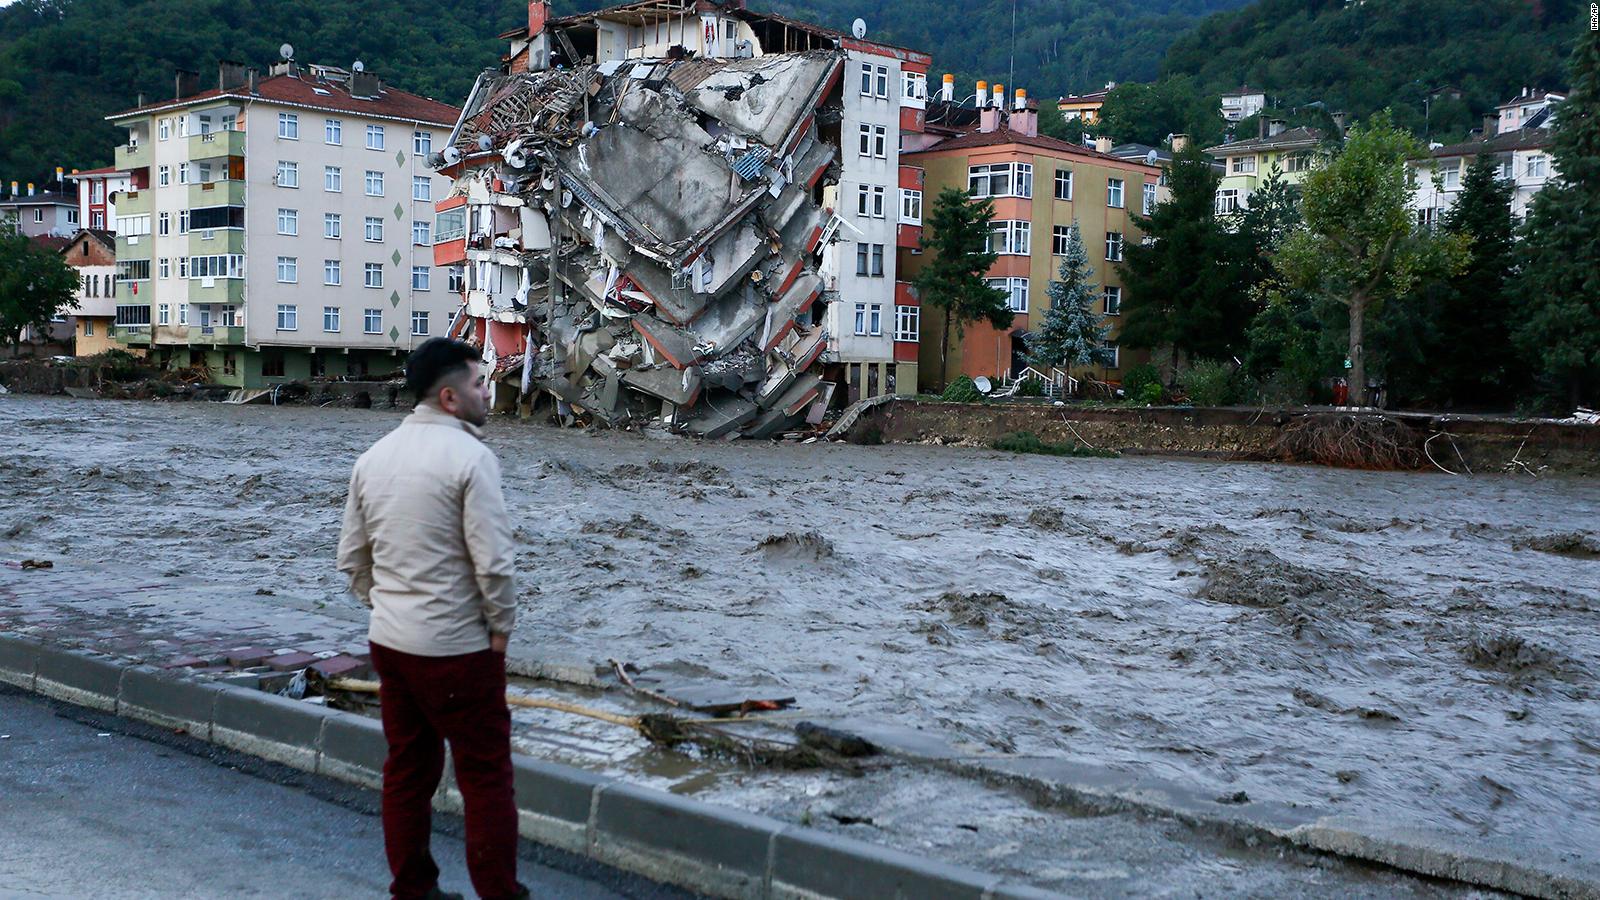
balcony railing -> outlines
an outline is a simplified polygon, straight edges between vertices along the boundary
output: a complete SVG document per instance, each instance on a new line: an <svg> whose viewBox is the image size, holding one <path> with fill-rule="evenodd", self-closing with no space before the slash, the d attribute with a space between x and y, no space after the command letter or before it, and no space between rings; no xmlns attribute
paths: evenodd
<svg viewBox="0 0 1600 900"><path fill-rule="evenodd" d="M150 165L153 153L151 146L147 141L136 144L127 144L116 146L114 153L114 161L117 168L125 171L137 168L145 168Z"/></svg>
<svg viewBox="0 0 1600 900"><path fill-rule="evenodd" d="M217 180L189 185L188 199L190 208L243 205L245 190L244 182L236 180Z"/></svg>
<svg viewBox="0 0 1600 900"><path fill-rule="evenodd" d="M204 134L194 135L188 138L188 153L191 160L233 156L243 156L245 152L245 135L243 131L233 130L229 131L215 131Z"/></svg>

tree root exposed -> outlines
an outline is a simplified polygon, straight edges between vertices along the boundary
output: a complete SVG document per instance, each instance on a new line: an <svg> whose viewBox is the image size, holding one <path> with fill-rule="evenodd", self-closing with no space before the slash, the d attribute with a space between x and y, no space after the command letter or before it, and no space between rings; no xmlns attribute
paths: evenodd
<svg viewBox="0 0 1600 900"><path fill-rule="evenodd" d="M1284 461L1313 463L1327 466L1373 470L1411 470L1420 468L1424 460L1421 434L1403 423L1383 415L1318 414L1302 417L1286 425L1271 447L1275 457Z"/></svg>

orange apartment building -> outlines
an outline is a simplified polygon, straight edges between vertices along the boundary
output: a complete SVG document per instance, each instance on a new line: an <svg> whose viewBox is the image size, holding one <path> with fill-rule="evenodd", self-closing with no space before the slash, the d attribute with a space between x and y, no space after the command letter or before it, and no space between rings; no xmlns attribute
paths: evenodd
<svg viewBox="0 0 1600 900"><path fill-rule="evenodd" d="M902 154L902 184L915 180L930 204L945 187L964 187L976 198L992 199L995 208L990 244L1000 255L990 272L991 285L1009 291L1015 318L1011 327L1001 332L986 322L967 323L962 341L952 334L947 373L941 369L940 350L943 316L936 308L920 310L920 370L922 390L937 390L959 375L1001 377L1023 369L1024 336L1041 321L1049 305L1048 284L1056 280L1069 229L1076 221L1101 290L1099 309L1110 328L1109 342L1118 357L1112 366L1075 368L1072 375L1090 374L1099 380L1119 381L1124 368L1145 360L1147 353L1123 354L1116 346L1124 287L1116 267L1126 246L1143 238L1132 217L1147 212L1166 195L1160 168L1037 134L1037 113L1019 90L1012 110L1006 111L1003 95L987 97L981 84L976 110L950 105L951 88L946 82L945 99L928 111L929 136L944 132L944 137ZM903 292L911 294L910 282L921 265L921 251L901 236Z"/></svg>

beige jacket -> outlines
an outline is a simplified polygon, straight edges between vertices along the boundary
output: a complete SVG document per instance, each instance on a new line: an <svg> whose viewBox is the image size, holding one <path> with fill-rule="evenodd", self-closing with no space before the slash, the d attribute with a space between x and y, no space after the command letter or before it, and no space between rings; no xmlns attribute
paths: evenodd
<svg viewBox="0 0 1600 900"><path fill-rule="evenodd" d="M419 406L399 426L375 444L357 460L350 481L337 564L349 578L351 592L372 608L368 639L385 647L422 656L458 655L488 649L490 633L510 634L514 626L515 597L512 531L504 503L499 464L476 427L427 406Z"/></svg>

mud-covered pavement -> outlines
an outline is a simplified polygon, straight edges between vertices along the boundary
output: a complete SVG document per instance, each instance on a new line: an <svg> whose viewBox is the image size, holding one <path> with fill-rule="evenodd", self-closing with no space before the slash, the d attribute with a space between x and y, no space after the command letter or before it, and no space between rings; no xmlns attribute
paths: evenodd
<svg viewBox="0 0 1600 900"><path fill-rule="evenodd" d="M522 641L557 658L630 660L644 670L781 687L809 710L930 728L990 752L1082 760L1255 800L1275 800L1592 860L1600 840L1600 712L1592 688L1600 666L1600 488L1575 480L1372 473L1151 459L1073 460L944 448L698 443L625 434L590 435L498 420L489 426L521 543ZM0 543L8 556L65 555L127 561L349 606L332 560L349 466L399 415L364 411L121 403L10 396L0 400Z"/></svg>

